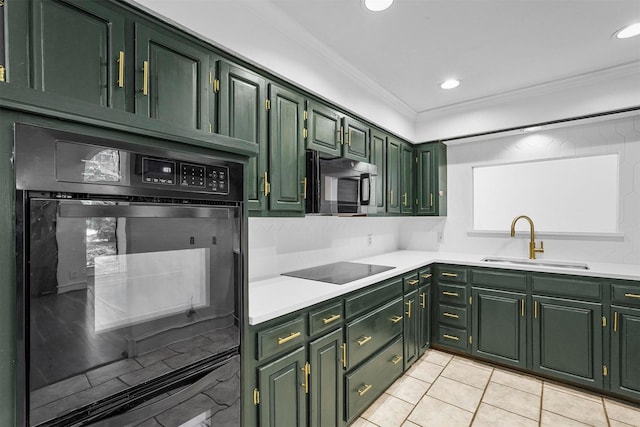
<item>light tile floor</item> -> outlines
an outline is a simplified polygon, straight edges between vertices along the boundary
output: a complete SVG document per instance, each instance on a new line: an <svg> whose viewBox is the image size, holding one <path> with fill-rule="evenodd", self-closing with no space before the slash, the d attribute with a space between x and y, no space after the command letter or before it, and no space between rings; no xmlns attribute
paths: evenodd
<svg viewBox="0 0 640 427"><path fill-rule="evenodd" d="M511 427L546 426L559 427L604 426L617 427L640 426L640 406L620 402L597 394L591 393L458 356L435 350L428 350L423 356L353 423L351 427L429 427L506 426Z"/></svg>

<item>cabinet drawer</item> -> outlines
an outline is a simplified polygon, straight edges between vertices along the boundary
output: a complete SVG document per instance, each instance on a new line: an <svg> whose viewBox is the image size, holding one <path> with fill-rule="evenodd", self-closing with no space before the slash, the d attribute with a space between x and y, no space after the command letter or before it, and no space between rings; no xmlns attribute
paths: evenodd
<svg viewBox="0 0 640 427"><path fill-rule="evenodd" d="M403 329L403 302L402 298L398 298L366 315L359 318L347 324L346 329L347 357L347 369L354 367L384 346L397 335L401 333Z"/></svg>
<svg viewBox="0 0 640 427"><path fill-rule="evenodd" d="M439 326L438 331L438 341L440 344L456 348L467 351L468 336L467 331L455 328L444 326Z"/></svg>
<svg viewBox="0 0 640 427"><path fill-rule="evenodd" d="M613 303L618 303L630 306L640 306L640 283L636 286L630 285L616 284L612 284L611 288L612 292L611 299Z"/></svg>
<svg viewBox="0 0 640 427"><path fill-rule="evenodd" d="M572 277L557 277L551 276L533 275L531 279L532 281L532 291L537 294L541 294L576 297L583 297L595 299L601 299L602 295L602 286L600 282L590 280L580 279Z"/></svg>
<svg viewBox="0 0 640 427"><path fill-rule="evenodd" d="M440 304L439 306L438 319L440 323L445 323L451 326L462 328L467 328L467 307L459 307Z"/></svg>
<svg viewBox="0 0 640 427"><path fill-rule="evenodd" d="M348 422L352 421L359 414L385 390L398 377L402 374L403 366L403 342L401 337L400 337L379 353L353 372L345 376L345 385L346 417Z"/></svg>
<svg viewBox="0 0 640 427"><path fill-rule="evenodd" d="M438 284L438 290L439 302L442 303L464 305L466 306L467 300L467 290L466 286L445 284Z"/></svg>
<svg viewBox="0 0 640 427"><path fill-rule="evenodd" d="M338 302L313 311L309 313L309 334L311 336L338 326L342 324L343 318L343 309L342 302Z"/></svg>
<svg viewBox="0 0 640 427"><path fill-rule="evenodd" d="M413 272L413 273L403 276L403 288L405 293L410 292L417 289L420 283L420 280L417 272Z"/></svg>
<svg viewBox="0 0 640 427"><path fill-rule="evenodd" d="M429 267L419 270L418 274L420 282L420 286L431 283L432 274L431 267Z"/></svg>
<svg viewBox="0 0 640 427"><path fill-rule="evenodd" d="M475 285L482 285L489 286L492 288L500 288L518 290L526 290L526 275L524 274L502 272L482 270L471 270L471 283Z"/></svg>
<svg viewBox="0 0 640 427"><path fill-rule="evenodd" d="M439 267L437 271L438 276L438 281L444 281L453 282L466 283L467 277L467 270L463 268L457 267L453 267L445 266L443 267Z"/></svg>
<svg viewBox="0 0 640 427"><path fill-rule="evenodd" d="M373 308L402 294L402 278L398 277L385 284L350 297L345 298L345 314L346 318L350 318Z"/></svg>
<svg viewBox="0 0 640 427"><path fill-rule="evenodd" d="M257 335L257 353L258 361L268 357L299 345L303 343L305 339L305 320L302 316L295 319L259 332Z"/></svg>

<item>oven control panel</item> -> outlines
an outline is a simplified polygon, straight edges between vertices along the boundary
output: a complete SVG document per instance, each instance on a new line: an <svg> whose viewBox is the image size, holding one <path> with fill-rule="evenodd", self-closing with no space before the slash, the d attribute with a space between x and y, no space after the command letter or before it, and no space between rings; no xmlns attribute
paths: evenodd
<svg viewBox="0 0 640 427"><path fill-rule="evenodd" d="M187 188L225 195L229 193L229 168L225 166L209 165L205 165L178 161L145 157L141 157L141 178L143 183L148 184L162 186L176 186L183 189Z"/></svg>

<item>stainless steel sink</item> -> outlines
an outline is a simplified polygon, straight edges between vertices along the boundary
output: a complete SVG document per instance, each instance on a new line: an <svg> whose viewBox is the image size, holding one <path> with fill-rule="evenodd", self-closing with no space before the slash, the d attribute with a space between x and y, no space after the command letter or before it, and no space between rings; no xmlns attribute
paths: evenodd
<svg viewBox="0 0 640 427"><path fill-rule="evenodd" d="M522 265L537 266L572 269L589 270L589 265L582 263L577 263L562 261L543 260L533 259L505 258L506 257L486 257L481 260L485 262L502 263L506 263Z"/></svg>

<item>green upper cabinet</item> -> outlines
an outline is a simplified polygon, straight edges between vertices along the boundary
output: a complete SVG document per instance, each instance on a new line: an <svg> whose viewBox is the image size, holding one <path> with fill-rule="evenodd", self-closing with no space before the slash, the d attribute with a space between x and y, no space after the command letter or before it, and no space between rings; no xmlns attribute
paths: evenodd
<svg viewBox="0 0 640 427"><path fill-rule="evenodd" d="M386 209L388 213L400 213L400 202L401 196L400 192L401 184L400 180L401 172L401 158L402 142L392 137L387 137L387 157L386 180L387 184L386 189L386 194L387 204Z"/></svg>
<svg viewBox="0 0 640 427"><path fill-rule="evenodd" d="M435 215L442 216L446 215L446 146L441 143L430 143L416 146L416 154L417 158L416 167L416 214L421 215Z"/></svg>
<svg viewBox="0 0 640 427"><path fill-rule="evenodd" d="M224 61L217 61L217 79L216 83L218 114L218 133L256 143L260 149L257 157L249 158L248 175L246 187L248 206L249 210L263 210L266 206L266 200L265 177L267 173L267 112L265 105L267 98L267 81L259 75L240 67Z"/></svg>
<svg viewBox="0 0 640 427"><path fill-rule="evenodd" d="M135 64L136 74L135 109L137 114L161 120L177 127L209 131L210 120L209 113L209 90L213 89L209 82L209 53L196 45L167 32L158 31L140 23L135 23L135 49L136 55Z"/></svg>
<svg viewBox="0 0 640 427"><path fill-rule="evenodd" d="M347 116L343 118L344 140L344 147L343 156L350 159L365 162L369 162L369 136L370 130L369 126L353 118Z"/></svg>
<svg viewBox="0 0 640 427"><path fill-rule="evenodd" d="M308 123L307 148L338 156L342 155L343 142L341 116L339 112L325 105L308 99L306 108Z"/></svg>
<svg viewBox="0 0 640 427"><path fill-rule="evenodd" d="M375 204L379 213L384 213L386 201L386 160L387 136L382 132L372 128L371 131L370 156L370 163L376 165L377 169L377 176L375 182Z"/></svg>
<svg viewBox="0 0 640 427"><path fill-rule="evenodd" d="M269 207L270 211L286 211L304 214L305 161L304 134L304 97L297 93L274 84L269 84L269 159L270 183L268 183Z"/></svg>
<svg viewBox="0 0 640 427"><path fill-rule="evenodd" d="M109 7L108 3L73 0L34 0L32 6L32 63L33 85L35 89L84 101L101 106L125 109L124 73L128 72L129 64L125 63L125 16Z"/></svg>
<svg viewBox="0 0 640 427"><path fill-rule="evenodd" d="M307 148L317 150L331 155L340 156L359 161L369 162L369 126L348 116L344 116L339 112L324 104L308 99L306 108L308 124Z"/></svg>
<svg viewBox="0 0 640 427"><path fill-rule="evenodd" d="M401 165L400 180L401 186L400 190L401 194L400 205L400 213L410 215L414 213L414 208L415 204L414 197L414 181L415 159L414 150L412 145L408 143L402 143L401 148Z"/></svg>

